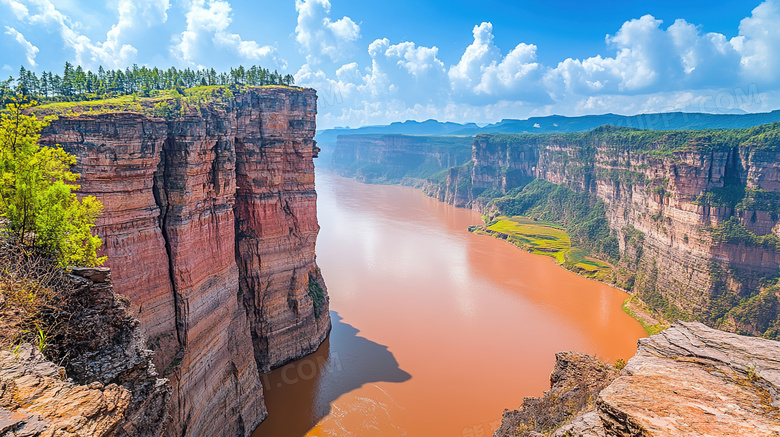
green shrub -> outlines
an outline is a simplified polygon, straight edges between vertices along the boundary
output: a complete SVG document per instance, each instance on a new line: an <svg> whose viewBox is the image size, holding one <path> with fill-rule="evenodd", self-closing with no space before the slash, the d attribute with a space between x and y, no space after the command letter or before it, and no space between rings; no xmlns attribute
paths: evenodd
<svg viewBox="0 0 780 437"><path fill-rule="evenodd" d="M709 226L705 229L710 232L713 241L717 243L738 244L744 244L750 246L762 247L767 249L776 250L780 249L780 241L776 235L770 234L760 236L748 230L737 217L730 217L729 219L722 222L715 227Z"/></svg>
<svg viewBox="0 0 780 437"><path fill-rule="evenodd" d="M97 258L96 251L102 243L92 232L96 218L102 211L102 204L90 195L80 201L73 191L81 188L74 183L80 176L69 169L76 163L76 157L66 152L60 146L48 147L39 145L40 132L46 124L33 116L24 114L34 103L24 103L19 99L14 99L0 114L0 170L2 177L0 188L0 215L6 219L7 230L22 246L40 249L47 255L57 259L61 267L74 266L93 266L103 264L105 257Z"/></svg>

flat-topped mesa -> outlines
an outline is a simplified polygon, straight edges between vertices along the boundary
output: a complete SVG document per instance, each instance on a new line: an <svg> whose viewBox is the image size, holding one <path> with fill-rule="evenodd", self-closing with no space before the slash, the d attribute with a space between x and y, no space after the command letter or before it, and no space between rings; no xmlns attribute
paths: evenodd
<svg viewBox="0 0 780 437"><path fill-rule="evenodd" d="M190 105L181 115L165 119L130 113L111 113L60 118L45 129L41 142L60 145L79 157L81 194L95 196L104 203L104 213L97 221L97 232L104 242L103 250L113 271L116 291L129 297L155 355L155 364L171 381L173 395L171 435L249 435L266 415L258 369L267 370L315 351L330 328L327 297L315 260L314 247L318 230L313 165L317 150L314 140L317 94L312 90L277 87L249 88L217 104ZM314 283L320 294L309 292Z"/></svg>

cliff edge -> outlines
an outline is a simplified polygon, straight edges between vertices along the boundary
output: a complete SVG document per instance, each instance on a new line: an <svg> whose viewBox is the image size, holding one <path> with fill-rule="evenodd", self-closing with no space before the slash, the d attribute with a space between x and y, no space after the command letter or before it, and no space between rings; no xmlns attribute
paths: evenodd
<svg viewBox="0 0 780 437"><path fill-rule="evenodd" d="M612 367L598 362L595 358L568 353L558 354L555 370L551 376L551 390L540 399L528 398L518 411L505 411L501 427L494 435L498 437L511 436L550 436L621 437L752 436L759 437L780 436L780 342L728 333L709 328L698 322L678 322L662 333L640 340L637 353L617 376ZM551 416L551 411L561 411L557 416ZM607 381L605 389L597 387Z"/></svg>
<svg viewBox="0 0 780 437"><path fill-rule="evenodd" d="M151 359L152 352L145 348L138 321L130 316L127 299L114 293L109 268L85 268L72 270L57 292L66 304L59 309L58 324L68 335L52 335L46 353L63 366L44 357L39 348L27 343L0 352L0 435L10 437L63 436L159 437L170 421L170 389L165 379L159 378ZM0 313L11 321L19 309L12 307L11 301L5 300L0 306ZM13 335L14 327L3 323L4 335Z"/></svg>
<svg viewBox="0 0 780 437"><path fill-rule="evenodd" d="M105 207L95 227L113 273L116 292L128 296L158 367L173 388L170 435L248 436L266 416L259 373L314 352L331 329L326 289L315 260L314 248L318 231L314 182L316 91L285 87L246 87L234 95L225 91L210 102L183 100L178 111L163 119L133 112L111 112L62 117L43 130L42 144L58 144L79 158L81 194L95 196Z"/></svg>

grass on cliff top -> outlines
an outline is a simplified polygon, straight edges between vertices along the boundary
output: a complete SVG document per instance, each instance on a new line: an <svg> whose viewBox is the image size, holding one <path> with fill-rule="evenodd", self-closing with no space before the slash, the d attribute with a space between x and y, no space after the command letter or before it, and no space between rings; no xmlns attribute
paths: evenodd
<svg viewBox="0 0 780 437"><path fill-rule="evenodd" d="M546 134L481 134L476 137L489 147L501 145L516 148L531 146L546 147L553 147L561 143L591 150L597 147L619 151L628 151L648 154L654 157L665 157L688 151L706 152L732 149L738 146L748 146L759 150L780 151L780 121L745 129L720 129L665 131L657 131L623 127L603 126L586 133Z"/></svg>
<svg viewBox="0 0 780 437"><path fill-rule="evenodd" d="M85 114L92 115L116 112L129 112L142 114L155 117L166 117L200 110L201 106L224 104L235 97L229 86L217 85L195 87L183 90L183 94L175 90L156 90L148 97L138 96L137 94L80 101L47 103L33 108L32 112L39 116L75 116ZM238 88L238 92L251 89L283 89L300 90L305 88L281 85L264 85L262 86L244 86Z"/></svg>

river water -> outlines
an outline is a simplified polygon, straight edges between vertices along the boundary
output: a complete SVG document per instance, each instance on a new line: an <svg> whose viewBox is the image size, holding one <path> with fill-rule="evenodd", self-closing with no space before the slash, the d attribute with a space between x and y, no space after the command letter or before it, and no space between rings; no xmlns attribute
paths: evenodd
<svg viewBox="0 0 780 437"><path fill-rule="evenodd" d="M609 361L634 355L638 338L645 335L642 327L620 309L628 295L612 287L578 276L556 265L552 258L526 253L504 241L467 232L467 226L482 223L479 213L454 207L423 196L419 190L395 186L367 185L320 170L316 174L320 231L317 246L318 262L328 287L333 328L329 338L315 354L263 376L269 417L255 432L253 437L349 436L489 436L498 425L504 408L517 408L525 396L538 396L548 388L555 352L569 350L591 353Z"/></svg>

